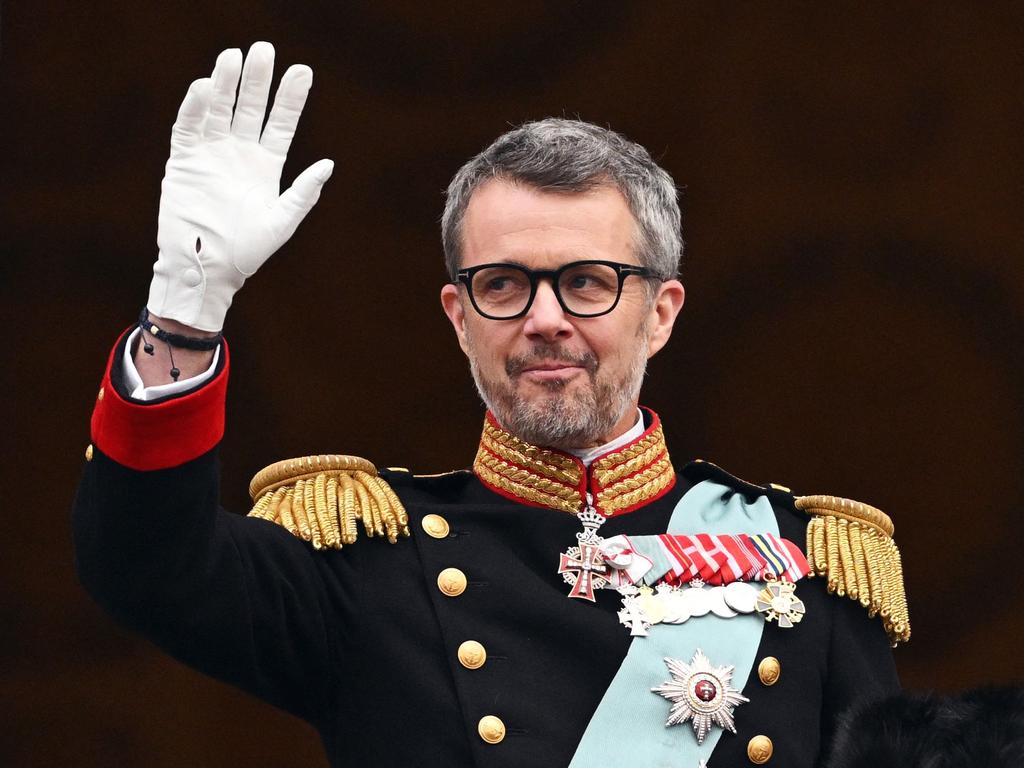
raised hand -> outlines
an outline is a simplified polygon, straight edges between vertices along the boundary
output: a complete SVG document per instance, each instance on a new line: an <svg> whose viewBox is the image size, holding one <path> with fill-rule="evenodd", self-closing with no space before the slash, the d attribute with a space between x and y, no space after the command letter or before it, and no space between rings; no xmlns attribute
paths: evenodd
<svg viewBox="0 0 1024 768"><path fill-rule="evenodd" d="M252 45L243 67L241 50L233 49L220 53L212 76L195 81L188 90L172 130L171 151L162 185L158 234L159 251L147 305L151 313L203 331L219 332L235 292L293 233L319 197L321 188L333 171L333 161L321 159L302 172L287 191L280 193L280 182L285 159L312 82L312 71L304 65L292 65L282 76L266 126L261 132L273 73L274 49L270 43L258 42Z"/></svg>

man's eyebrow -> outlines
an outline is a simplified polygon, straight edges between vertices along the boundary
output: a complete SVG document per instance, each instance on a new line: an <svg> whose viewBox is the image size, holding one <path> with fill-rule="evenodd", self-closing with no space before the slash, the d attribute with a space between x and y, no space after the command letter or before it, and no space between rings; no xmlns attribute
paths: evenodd
<svg viewBox="0 0 1024 768"><path fill-rule="evenodd" d="M572 259L561 264L557 264L547 268L537 268L531 267L525 262L519 259L513 258L498 259L498 260L486 263L513 266L522 268L531 271L553 271L569 264L573 264L579 261L587 261L591 259L583 258Z"/></svg>

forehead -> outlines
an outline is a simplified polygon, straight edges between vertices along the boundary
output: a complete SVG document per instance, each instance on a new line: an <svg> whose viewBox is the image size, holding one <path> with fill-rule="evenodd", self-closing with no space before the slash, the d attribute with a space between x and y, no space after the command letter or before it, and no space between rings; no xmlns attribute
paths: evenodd
<svg viewBox="0 0 1024 768"><path fill-rule="evenodd" d="M604 186L580 193L548 192L526 185L495 179L485 183L474 192L467 208L462 227L462 268L495 261L519 262L535 268L555 266L569 261L590 258L637 264L634 252L635 221L623 195L613 187Z"/></svg>

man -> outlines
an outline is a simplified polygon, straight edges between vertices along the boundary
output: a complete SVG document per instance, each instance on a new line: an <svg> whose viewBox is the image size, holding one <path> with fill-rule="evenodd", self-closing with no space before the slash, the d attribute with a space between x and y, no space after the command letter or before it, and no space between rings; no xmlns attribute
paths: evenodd
<svg viewBox="0 0 1024 768"><path fill-rule="evenodd" d="M909 637L898 558L887 516L867 506L831 497L794 497L782 488L751 486L702 461L675 471L657 415L637 406L646 360L666 343L685 295L676 275L681 249L675 186L643 148L606 129L572 120L546 120L511 130L461 169L450 184L442 229L451 280L440 297L488 410L473 469L434 477L382 470L354 456L321 456L277 462L253 478L253 510L246 519L218 510L217 444L221 438L229 352L219 333L233 294L289 236L314 203L333 166L316 162L278 198L281 168L311 81L309 69L294 66L284 74L263 133L274 49L257 42L244 62L238 50L223 52L211 78L193 83L178 115L162 191L156 264L145 316L115 347L94 412L89 460L75 506L75 534L81 582L115 617L152 638L172 655L310 721L320 731L331 765L420 766L651 766L814 765L830 740L839 711L898 689L889 643ZM359 530L390 541L358 541Z"/></svg>

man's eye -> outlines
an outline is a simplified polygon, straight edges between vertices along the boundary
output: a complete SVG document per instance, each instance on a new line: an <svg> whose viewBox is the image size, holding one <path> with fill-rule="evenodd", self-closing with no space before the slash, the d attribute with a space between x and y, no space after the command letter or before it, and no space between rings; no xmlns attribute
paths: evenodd
<svg viewBox="0 0 1024 768"><path fill-rule="evenodd" d="M564 275L561 282L563 289L579 293L605 292L615 290L616 278L614 271L595 266L591 268L576 270Z"/></svg>
<svg viewBox="0 0 1024 768"><path fill-rule="evenodd" d="M511 280L507 277L495 277L488 280L484 287L486 291L497 292L511 288Z"/></svg>
<svg viewBox="0 0 1024 768"><path fill-rule="evenodd" d="M484 270L475 277L473 287L476 294L496 297L515 294L528 289L529 282L525 276L509 270L502 269L500 270Z"/></svg>
<svg viewBox="0 0 1024 768"><path fill-rule="evenodd" d="M587 288L592 288L598 286L597 282L592 277L585 275L576 275L570 278L569 285L570 288L576 290L581 290Z"/></svg>

